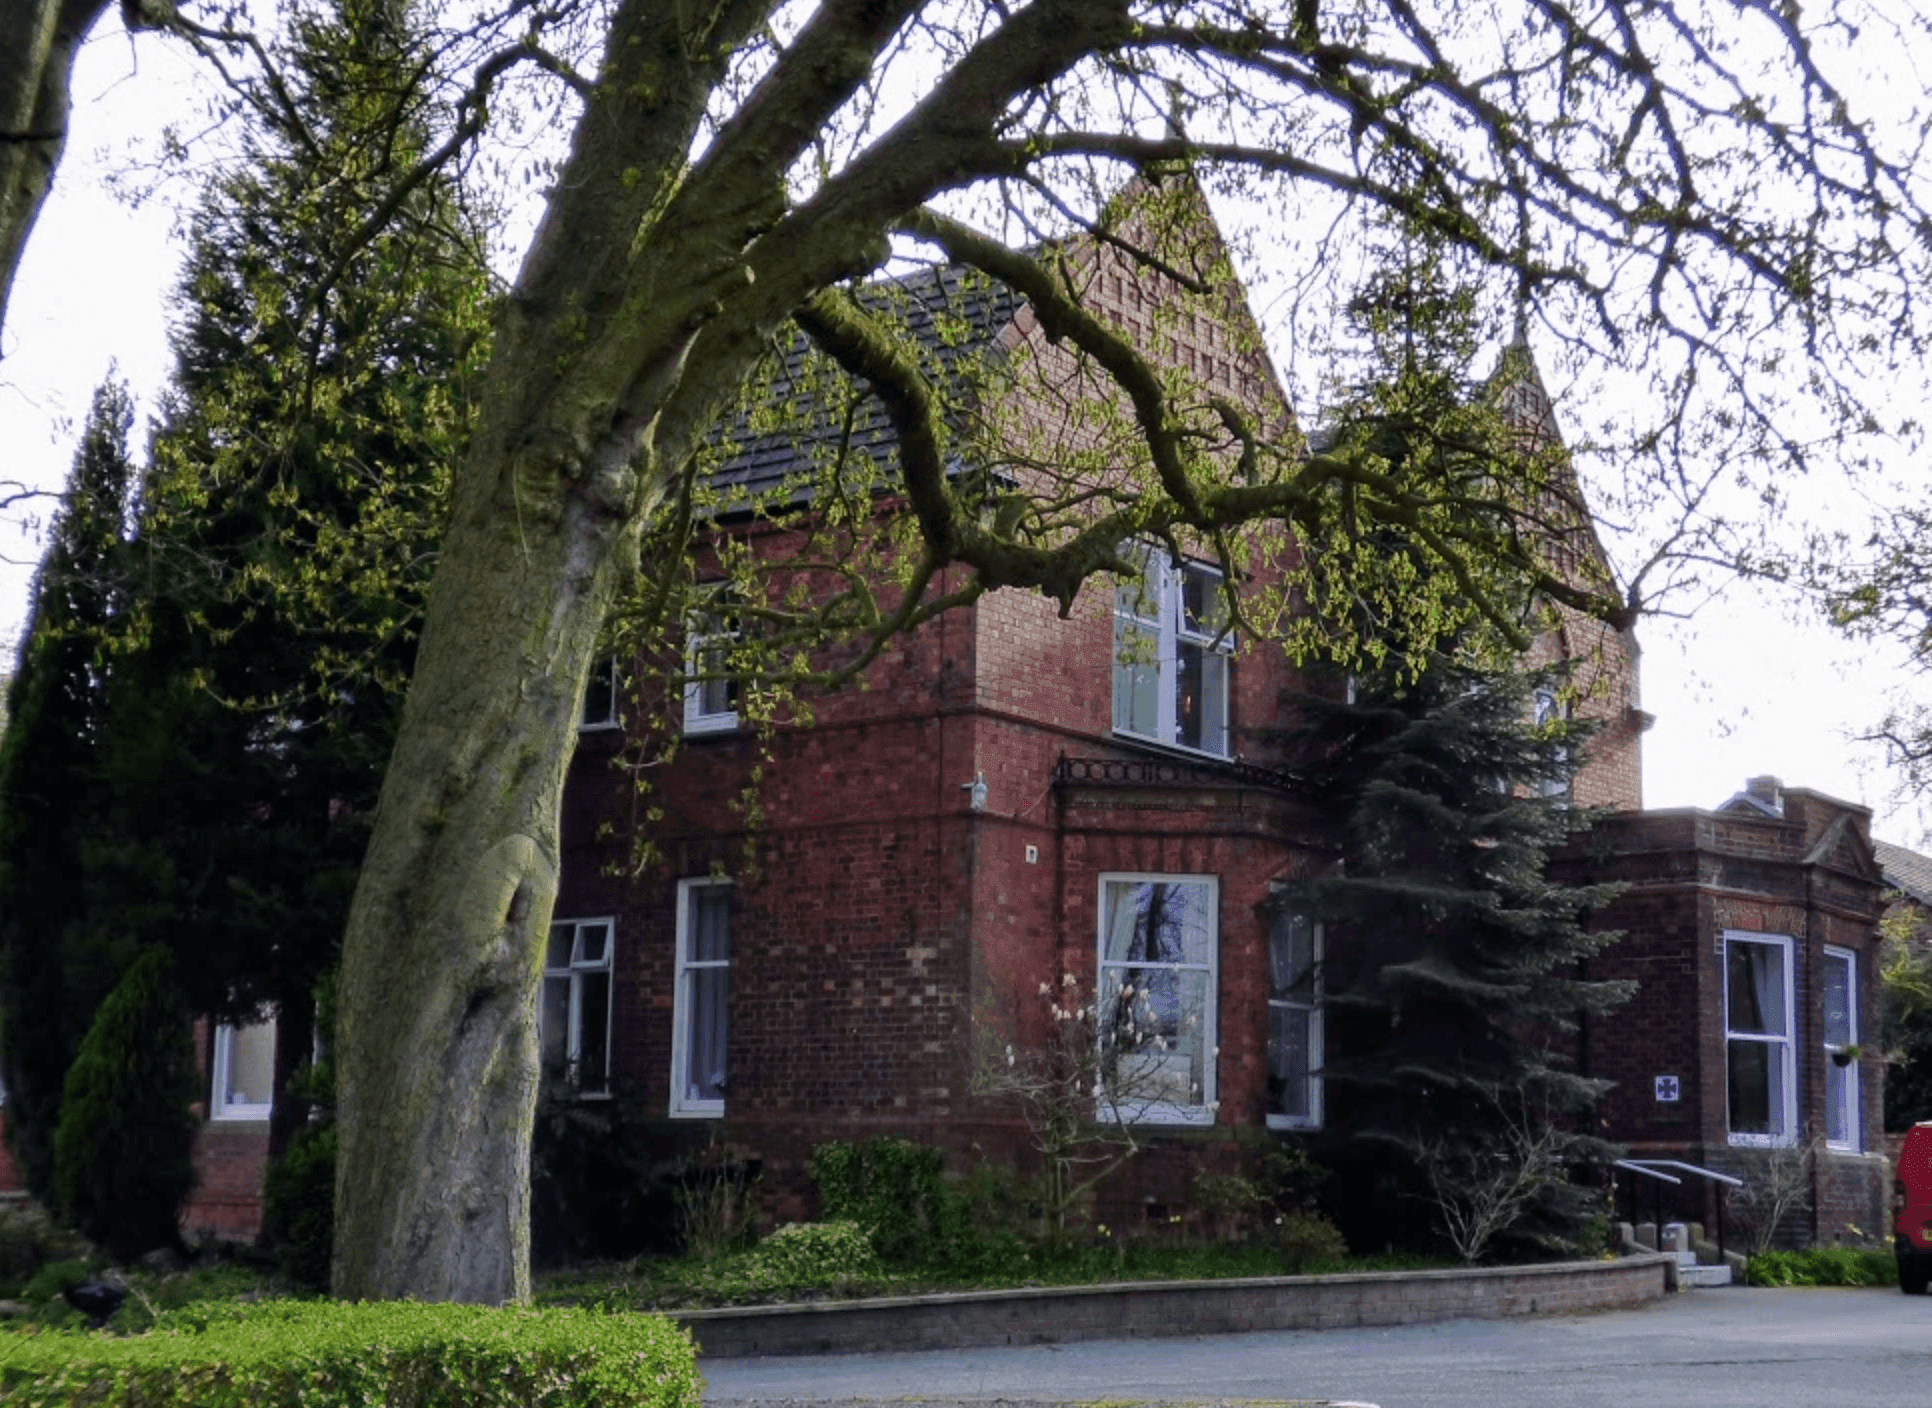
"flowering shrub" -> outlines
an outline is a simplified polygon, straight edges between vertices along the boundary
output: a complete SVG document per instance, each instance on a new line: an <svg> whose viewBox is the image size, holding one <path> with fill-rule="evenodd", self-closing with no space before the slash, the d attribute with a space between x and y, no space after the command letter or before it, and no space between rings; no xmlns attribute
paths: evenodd
<svg viewBox="0 0 1932 1408"><path fill-rule="evenodd" d="M1324 1264L1343 1262L1348 1259L1349 1251L1343 1236L1332 1221L1317 1212L1300 1210L1277 1214L1269 1231L1269 1241L1280 1257L1283 1271L1289 1274L1299 1274Z"/></svg>
<svg viewBox="0 0 1932 1408"><path fill-rule="evenodd" d="M1084 991L1077 976L1065 973L1057 984L1041 983L1038 996L1047 1021L1047 1039L1035 1048L982 1046L975 1063L974 1092L1018 1106L1043 1169L1036 1193L1044 1241L1063 1248L1086 1219L1092 1192L1140 1151L1131 1111L1165 1093L1152 1088L1149 1066L1132 1059L1143 1047L1165 1039L1132 1022L1136 996L1131 986L1123 987L1112 1007Z"/></svg>
<svg viewBox="0 0 1932 1408"><path fill-rule="evenodd" d="M805 1291L850 1295L873 1289L890 1280L864 1228L851 1220L782 1225L752 1249L676 1265L662 1290L671 1304L743 1304L784 1299Z"/></svg>

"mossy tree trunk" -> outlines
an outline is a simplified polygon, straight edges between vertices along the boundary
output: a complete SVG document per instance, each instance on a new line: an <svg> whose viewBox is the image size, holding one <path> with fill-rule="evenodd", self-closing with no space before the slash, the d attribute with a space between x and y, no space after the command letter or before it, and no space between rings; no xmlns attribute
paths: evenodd
<svg viewBox="0 0 1932 1408"><path fill-rule="evenodd" d="M69 86L74 58L83 37L106 8L106 0L0 0L0 329L4 329L8 294L26 244L64 148L70 103Z"/></svg>
<svg viewBox="0 0 1932 1408"><path fill-rule="evenodd" d="M802 80L745 109L688 170L688 152L735 46L763 21L761 5L726 6L696 23L643 0L626 0L613 15L605 68L588 100L535 242L505 307L475 435L457 482L410 693L346 936L340 983L336 1294L500 1303L528 1297L528 1156L538 1076L535 1006L557 879L559 806L581 695L617 585L636 570L639 533L776 328L813 293L882 262L887 227L957 173L961 150L887 138L816 200L786 212L784 174L866 76L866 62L916 6L838 6L813 20L786 59ZM982 134L1019 89L1091 48L1094 32L1061 24L1055 37L1011 35L1019 60L930 97L928 104ZM1089 19L1111 29L1114 10L1093 5Z"/></svg>

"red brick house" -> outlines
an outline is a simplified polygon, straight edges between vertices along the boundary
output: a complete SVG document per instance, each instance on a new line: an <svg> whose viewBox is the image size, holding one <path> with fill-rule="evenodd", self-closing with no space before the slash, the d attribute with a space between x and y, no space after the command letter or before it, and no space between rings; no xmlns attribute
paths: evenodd
<svg viewBox="0 0 1932 1408"><path fill-rule="evenodd" d="M1042 988L1108 991L1128 968L1155 975L1155 1003L1186 1014L1134 1112L1149 1147L1110 1190L1117 1221L1183 1203L1197 1167L1230 1164L1265 1131L1315 1128L1322 1122L1319 928L1260 917L1273 886L1339 859L1268 751L1287 699L1313 685L1267 642L1218 635L1207 619L1220 571L1211 564L1149 553L1140 585L1089 584L1065 618L1041 596L1001 590L895 641L858 689L814 700L811 728L780 731L768 746L739 726L728 690L692 688L683 702L684 747L652 781L658 867L635 875L624 865L631 793L611 764L624 744L606 690L595 693L567 790L562 875L544 996L545 1053L593 1091L618 1078L642 1092L671 1143L716 1145L760 1166L780 1212L807 1212L805 1161L817 1142L892 1134L942 1146L956 1157L1023 1161L1023 1132L1010 1108L971 1093L976 1046L1030 1031ZM1580 709L1602 725L1573 789L1583 806L1640 807L1635 643L1630 637L1568 612L1534 654L1572 662ZM1250 400L1280 401L1267 367L1227 354L1253 339L1197 319L1176 334L1169 355ZM1145 327L1148 284L1103 250L1088 294L1120 328ZM987 327L990 343L1053 359L1027 306L1004 306ZM1526 424L1554 430L1548 399L1532 374L1515 395ZM762 766L756 829L732 804ZM1120 642L1131 635L1143 649L1125 664Z"/></svg>
<svg viewBox="0 0 1932 1408"><path fill-rule="evenodd" d="M1186 1201L1197 1168L1230 1167L1260 1140L1323 1124L1320 927L1261 917L1274 886L1341 859L1270 750L1286 701L1316 685L1266 642L1220 632L1211 612L1218 567L1150 552L1139 584L1090 583L1065 617L1042 596L1001 590L894 640L857 688L813 700L813 725L758 738L722 681L693 686L670 706L683 746L653 778L655 864L630 865L634 793L617 763L627 741L614 677L592 688L565 798L561 881L541 995L543 1053L594 1100L620 1085L640 1095L665 1149L707 1147L761 1166L774 1213L809 1214L809 1151L823 1140L894 1134L947 1148L955 1160L1024 1161L1024 1134L1011 1108L971 1089L986 1043L1040 1035L1041 988L1105 991L1129 969L1151 978L1168 1050L1143 1064L1133 1117L1148 1148L1109 1189L1111 1221L1162 1215ZM1638 1000L1584 1030L1577 1056L1587 1071L1615 1079L1605 1133L1649 1155L1729 1168L1829 1117L1850 1133L1828 1157L1818 1229L1868 1214L1879 1068L1873 1055L1832 1062L1872 1022L1872 861L1866 814L1805 792L1782 793L1773 812L1641 813L1638 653L1633 637L1567 611L1533 648L1534 662L1569 661L1578 709L1599 725L1572 790L1576 804L1619 813L1565 862L1576 872L1632 885L1601 923L1630 933L1592 976L1639 978ZM274 1060L269 1027L208 1035L212 1115L203 1135L204 1186L185 1223L246 1234L270 1112L255 1090ZM1192 316L1161 328L1171 358L1218 392L1288 417L1250 328ZM1103 248L1091 261L1090 303L1124 331L1150 337L1158 286ZM1025 350L1050 377L1059 353L1026 306L1002 295L968 310L983 351ZM782 481L791 449L776 438L743 450L725 468L738 483ZM1556 434L1548 395L1528 368L1510 386L1511 412L1536 434ZM1733 973L1762 998L1751 1025L1726 1024L1725 983ZM942 273L924 287L957 310L961 287ZM735 803L759 771L757 825ZM885 440L877 417L855 435L876 453ZM1065 413L1043 395L1034 424Z"/></svg>

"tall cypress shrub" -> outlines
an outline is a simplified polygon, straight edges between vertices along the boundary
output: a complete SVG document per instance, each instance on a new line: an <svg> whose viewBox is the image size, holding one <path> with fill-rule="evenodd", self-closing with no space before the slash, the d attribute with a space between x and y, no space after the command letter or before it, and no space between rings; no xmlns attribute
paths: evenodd
<svg viewBox="0 0 1932 1408"><path fill-rule="evenodd" d="M194 1185L191 1151L195 1124L189 1108L198 1088L189 1010L173 978L174 960L164 949L150 948L137 959L101 1006L66 1077L55 1144L55 1176L61 1212L73 1225L119 1260L127 1261L157 1246L178 1244L178 1210Z"/></svg>
<svg viewBox="0 0 1932 1408"><path fill-rule="evenodd" d="M90 922L89 858L98 842L104 791L97 752L114 658L109 646L124 608L133 471L125 441L133 414L125 388L112 382L97 390L62 506L35 582L32 609L8 699L10 721L0 749L0 1071L7 1093L7 1138L29 1191L44 1202L54 1201L54 1138L66 1073L100 1004L132 952L125 938Z"/></svg>

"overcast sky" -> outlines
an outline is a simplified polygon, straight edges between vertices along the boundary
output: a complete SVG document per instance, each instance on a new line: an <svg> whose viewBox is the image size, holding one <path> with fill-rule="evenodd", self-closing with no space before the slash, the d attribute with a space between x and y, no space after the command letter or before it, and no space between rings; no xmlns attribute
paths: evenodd
<svg viewBox="0 0 1932 1408"><path fill-rule="evenodd" d="M146 37L132 46L111 20L88 45L76 78L77 111L69 148L14 291L0 361L0 477L59 492L94 388L114 365L133 386L145 416L169 366L164 300L179 254L174 191L133 206L107 191L107 179L168 121L192 122L193 105L182 100L198 76L173 47ZM1643 705L1658 721L1645 741L1644 800L1649 807L1715 806L1760 773L1873 807L1880 836L1923 849L1932 815L1893 796L1896 781L1875 746L1852 741L1882 714L1887 696L1908 684L1899 651L1844 641L1811 616L1739 586L1686 622L1651 620L1640 626ZM9 643L18 639L50 499L19 504L0 520L0 632Z"/></svg>

